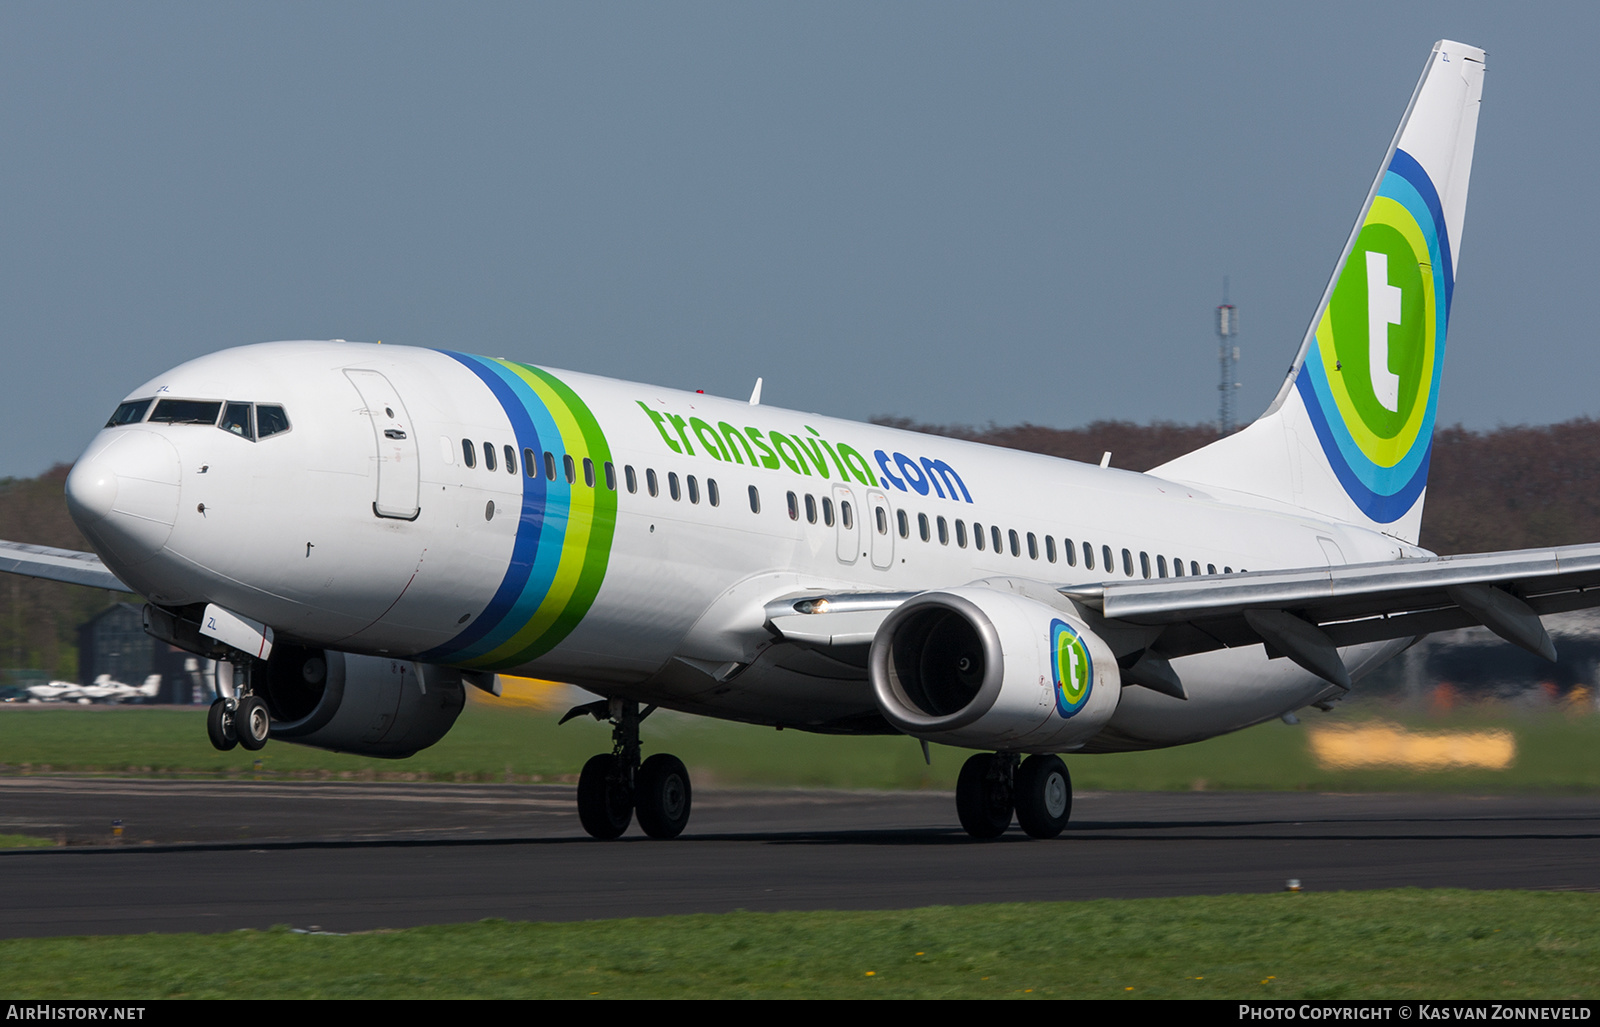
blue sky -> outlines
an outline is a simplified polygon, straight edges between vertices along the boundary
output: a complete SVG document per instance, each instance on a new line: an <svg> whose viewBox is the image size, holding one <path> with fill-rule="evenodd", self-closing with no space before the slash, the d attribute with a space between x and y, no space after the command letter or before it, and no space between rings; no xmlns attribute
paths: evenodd
<svg viewBox="0 0 1600 1027"><path fill-rule="evenodd" d="M1599 161L1596 5L767 3L704 4L20 3L0 6L0 118L5 246L0 251L0 475L31 475L74 457L126 392L163 369L212 350L269 339L334 337L453 348L740 397L764 375L764 402L858 419L885 413L928 421L1075 426L1097 419L1210 421L1216 414L1216 345L1209 322L1226 274L1242 317L1241 414L1259 412L1280 382L1434 40L1445 36L1487 48L1489 60L1439 419L1444 424L1540 423L1600 412L1592 299L1600 269L1593 170Z"/></svg>

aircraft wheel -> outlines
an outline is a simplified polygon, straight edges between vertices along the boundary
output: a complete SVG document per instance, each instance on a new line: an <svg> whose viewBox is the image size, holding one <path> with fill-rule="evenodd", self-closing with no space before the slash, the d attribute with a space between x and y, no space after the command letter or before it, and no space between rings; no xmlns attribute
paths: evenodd
<svg viewBox="0 0 1600 1027"><path fill-rule="evenodd" d="M260 750L268 740L270 728L270 714L263 700L253 695L241 698L233 714L234 730L240 744L248 750Z"/></svg>
<svg viewBox="0 0 1600 1027"><path fill-rule="evenodd" d="M1027 758L1020 766L1015 777L1015 801L1017 818L1021 827L1029 836L1039 839L1055 838L1062 833L1070 816L1072 800L1070 777L1063 761L1056 755L1035 755Z"/></svg>
<svg viewBox="0 0 1600 1027"><path fill-rule="evenodd" d="M1012 790L1000 762L1008 758L995 754L979 753L969 758L964 764L958 777L956 796L958 816L963 827L971 837L986 839L997 837L1010 826L1013 813Z"/></svg>
<svg viewBox="0 0 1600 1027"><path fill-rule="evenodd" d="M688 823L691 807L691 790L689 776L681 760L668 754L655 754L646 759L636 775L635 806L640 827L652 838L665 840L677 837Z"/></svg>
<svg viewBox="0 0 1600 1027"><path fill-rule="evenodd" d="M211 743L218 751L229 751L239 743L234 729L232 713L228 710L226 700L219 698L210 707L207 719L207 731Z"/></svg>
<svg viewBox="0 0 1600 1027"><path fill-rule="evenodd" d="M586 832L595 838L605 840L615 839L625 832L633 817L633 798L621 773L617 758L611 754L600 754L588 759L581 772L578 787L578 808L580 820Z"/></svg>

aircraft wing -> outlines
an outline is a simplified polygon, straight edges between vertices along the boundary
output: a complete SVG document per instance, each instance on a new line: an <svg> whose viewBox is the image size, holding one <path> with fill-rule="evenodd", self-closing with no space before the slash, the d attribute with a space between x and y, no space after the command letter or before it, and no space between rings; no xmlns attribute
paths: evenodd
<svg viewBox="0 0 1600 1027"><path fill-rule="evenodd" d="M0 540L0 572L8 572L26 576L129 593L133 591L108 570L97 555L90 553Z"/></svg>
<svg viewBox="0 0 1600 1027"><path fill-rule="evenodd" d="M1600 605L1600 545L1425 558L1296 570L1252 572L1233 575L1145 580L1062 587L1059 591L1111 619L1134 624L1168 626L1158 647L1170 656L1266 640L1251 624L1251 612L1286 612L1321 630L1337 646L1405 637L1481 624L1525 648L1554 658L1538 616Z"/></svg>
<svg viewBox="0 0 1600 1027"><path fill-rule="evenodd" d="M1115 626L1142 628L1137 644L1116 646L1119 657L1144 651L1141 668L1132 679L1147 678L1162 691L1181 694L1166 660L1207 651L1265 643L1270 655L1282 656L1347 689L1351 681L1336 652L1342 647L1482 624L1508 641L1553 660L1555 650L1539 616L1600 605L1600 545L1576 546L1235 574L1060 586L1058 592ZM914 593L881 593L791 597L767 605L768 623L782 638L820 648L867 644L888 613Z"/></svg>

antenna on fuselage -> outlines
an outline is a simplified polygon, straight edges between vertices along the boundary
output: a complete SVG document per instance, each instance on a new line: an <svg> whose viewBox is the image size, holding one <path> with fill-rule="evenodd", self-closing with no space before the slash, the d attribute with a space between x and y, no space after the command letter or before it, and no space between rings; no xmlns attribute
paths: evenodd
<svg viewBox="0 0 1600 1027"><path fill-rule="evenodd" d="M759 405L760 401L763 382L763 378L757 377L755 384L749 400L749 405Z"/></svg>

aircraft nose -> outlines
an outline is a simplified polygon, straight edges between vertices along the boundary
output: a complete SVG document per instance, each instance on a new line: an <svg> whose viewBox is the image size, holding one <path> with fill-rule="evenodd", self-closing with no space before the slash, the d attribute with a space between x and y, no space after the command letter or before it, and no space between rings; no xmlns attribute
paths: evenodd
<svg viewBox="0 0 1600 1027"><path fill-rule="evenodd" d="M108 550L122 566L135 566L152 558L163 548L176 522L180 496L181 468L177 450L164 436L134 428L123 428L101 435L80 458L67 478L65 489L69 512L78 526L105 555Z"/></svg>

